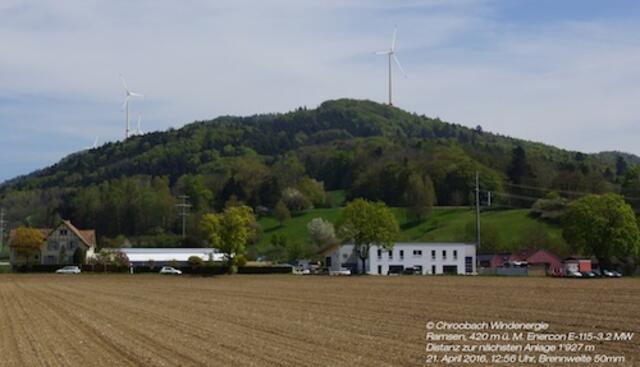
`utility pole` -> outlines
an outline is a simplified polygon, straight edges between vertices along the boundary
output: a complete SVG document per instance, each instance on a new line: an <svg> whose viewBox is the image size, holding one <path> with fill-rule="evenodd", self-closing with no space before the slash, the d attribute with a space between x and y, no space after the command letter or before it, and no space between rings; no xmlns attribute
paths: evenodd
<svg viewBox="0 0 640 367"><path fill-rule="evenodd" d="M4 250L4 238L5 226L6 222L4 218L5 216L5 212L4 208L0 208L0 251Z"/></svg>
<svg viewBox="0 0 640 367"><path fill-rule="evenodd" d="M189 196L187 195L181 195L177 197L181 200L181 203L175 205L180 209L179 217L180 215L182 218L182 237L185 238L186 236L186 217L187 219L189 209L192 205L188 203Z"/></svg>
<svg viewBox="0 0 640 367"><path fill-rule="evenodd" d="M476 254L479 251L481 242L480 221L480 192L479 177L479 173L477 170L476 172L475 186L476 202L476 234L477 236L476 241L476 245L477 249Z"/></svg>
<svg viewBox="0 0 640 367"><path fill-rule="evenodd" d="M492 192L490 191L486 194L488 194L487 206L490 207L491 207L492 203Z"/></svg>

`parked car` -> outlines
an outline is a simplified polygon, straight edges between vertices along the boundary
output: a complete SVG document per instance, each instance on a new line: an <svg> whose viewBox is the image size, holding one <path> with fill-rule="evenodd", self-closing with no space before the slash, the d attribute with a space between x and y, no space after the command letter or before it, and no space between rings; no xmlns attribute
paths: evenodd
<svg viewBox="0 0 640 367"><path fill-rule="evenodd" d="M66 266L62 268L55 271L57 272L54 273L61 274L79 274L81 273L81 269L77 266Z"/></svg>
<svg viewBox="0 0 640 367"><path fill-rule="evenodd" d="M595 278L596 276L596 274L592 271L584 271L586 272L581 272L582 277L585 278Z"/></svg>
<svg viewBox="0 0 640 367"><path fill-rule="evenodd" d="M329 275L334 276L347 276L351 275L351 271L349 269L345 268L342 268L338 270L331 270L329 271Z"/></svg>
<svg viewBox="0 0 640 367"><path fill-rule="evenodd" d="M299 267L293 269L293 274L300 275L310 275L311 273L310 269L305 269L301 267Z"/></svg>
<svg viewBox="0 0 640 367"><path fill-rule="evenodd" d="M608 277L615 277L615 274L611 271L607 270L603 270L603 276Z"/></svg>
<svg viewBox="0 0 640 367"><path fill-rule="evenodd" d="M614 276L614 277L618 278L622 277L622 274L621 273L616 271L612 271L612 272Z"/></svg>
<svg viewBox="0 0 640 367"><path fill-rule="evenodd" d="M182 275L182 271L174 268L173 267L165 266L166 267L162 267L159 273L161 274L174 275Z"/></svg>
<svg viewBox="0 0 640 367"><path fill-rule="evenodd" d="M600 277L604 276L603 275L601 271L602 270L596 269L592 269L592 271L590 271L596 275L594 276Z"/></svg>
<svg viewBox="0 0 640 367"><path fill-rule="evenodd" d="M566 276L566 277L577 278L582 278L583 276L580 272L572 271L567 271Z"/></svg>

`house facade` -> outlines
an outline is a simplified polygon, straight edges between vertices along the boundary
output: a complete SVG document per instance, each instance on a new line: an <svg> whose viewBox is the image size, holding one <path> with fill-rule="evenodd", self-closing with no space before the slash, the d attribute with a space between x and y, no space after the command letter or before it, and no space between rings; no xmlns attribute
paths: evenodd
<svg viewBox="0 0 640 367"><path fill-rule="evenodd" d="M96 242L95 230L81 230L77 228L69 221L64 220L55 229L39 229L45 238L44 242L40 247L40 251L31 258L31 262L35 264L54 265L85 263L91 258L95 256ZM19 265L26 262L26 258L17 253L15 248L10 247L10 261L12 265ZM11 231L9 239L10 243L12 239L15 235L15 231Z"/></svg>
<svg viewBox="0 0 640 367"><path fill-rule="evenodd" d="M362 262L353 244L337 245L328 248L321 252L324 258L325 265L331 272L345 268L350 269L354 274L363 272L373 275L386 275L396 273L401 273L409 269L416 274L426 275L447 274L476 274L476 249L475 244L457 243L397 243L389 250L375 245L371 246L363 268Z"/></svg>

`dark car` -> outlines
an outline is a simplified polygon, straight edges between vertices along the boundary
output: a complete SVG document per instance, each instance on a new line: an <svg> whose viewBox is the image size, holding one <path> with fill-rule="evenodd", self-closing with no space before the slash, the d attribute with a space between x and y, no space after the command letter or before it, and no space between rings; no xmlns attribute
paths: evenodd
<svg viewBox="0 0 640 367"><path fill-rule="evenodd" d="M415 274L415 269L413 268L405 268L402 273L402 274L407 275L411 275Z"/></svg>
<svg viewBox="0 0 640 367"><path fill-rule="evenodd" d="M596 276L596 274L592 271L584 271L586 272L581 272L582 276L582 278L595 278Z"/></svg>

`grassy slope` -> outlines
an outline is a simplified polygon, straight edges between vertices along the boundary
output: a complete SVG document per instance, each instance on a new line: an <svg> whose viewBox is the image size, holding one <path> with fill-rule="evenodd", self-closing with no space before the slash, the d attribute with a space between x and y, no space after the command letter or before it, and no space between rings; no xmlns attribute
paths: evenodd
<svg viewBox="0 0 640 367"><path fill-rule="evenodd" d="M466 208L434 208L426 220L417 224L406 222L403 208L393 208L392 210L401 227L400 241L435 241L448 242L463 241L466 225L475 220L474 211ZM264 248L268 245L270 237L276 233L282 233L286 235L289 241L304 243L308 242L306 225L312 218L321 217L335 223L340 216L341 208L332 208L328 209L315 209L294 217L282 226L272 217L264 217L258 220L263 232L258 248ZM518 246L525 229L541 223L527 216L528 210L508 210L504 211L492 211L483 213L481 217L483 225L493 225L500 229L505 240L510 247ZM550 236L561 241L561 232L559 228L544 224Z"/></svg>

